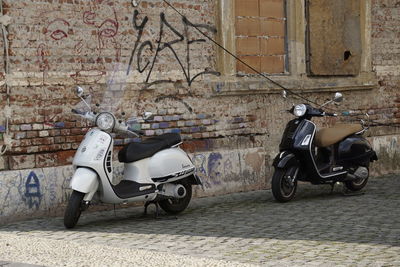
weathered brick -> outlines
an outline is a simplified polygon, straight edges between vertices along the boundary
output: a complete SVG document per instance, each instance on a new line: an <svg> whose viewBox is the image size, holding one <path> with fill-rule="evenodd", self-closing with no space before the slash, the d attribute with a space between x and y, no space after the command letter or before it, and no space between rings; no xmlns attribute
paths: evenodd
<svg viewBox="0 0 400 267"><path fill-rule="evenodd" d="M37 154L35 158L36 162L36 166L37 168L48 167L54 166L58 164L58 157L57 153L49 153L47 154Z"/></svg>
<svg viewBox="0 0 400 267"><path fill-rule="evenodd" d="M76 152L75 150L68 150L66 151L60 151L56 153L57 155L58 164L61 165L67 165L71 164L73 159Z"/></svg>
<svg viewBox="0 0 400 267"><path fill-rule="evenodd" d="M10 156L10 169L15 170L31 168L35 168L35 155L21 155L19 156Z"/></svg>
<svg viewBox="0 0 400 267"><path fill-rule="evenodd" d="M20 125L21 132L22 131L31 131L32 129L32 125L28 124L22 124L24 125Z"/></svg>
<svg viewBox="0 0 400 267"><path fill-rule="evenodd" d="M15 22L9 29L10 51L10 66L13 74L6 79L12 84L10 100L13 113L9 130L14 140L9 156L19 156L23 154L35 154L35 160L30 163L12 165L22 168L31 167L33 162L36 167L70 164L70 160L59 160L59 155L55 156L57 162L52 161L52 152L71 151L71 158L91 123L74 115L70 111L79 101L71 89L76 84L85 84L85 92L94 95L90 102L96 112L95 102L100 103L108 97L102 95L107 86L105 82L111 75L109 70L118 62L129 62L133 47L132 40L136 40L138 31L132 26L132 7L129 1L115 0L114 9L97 1L94 9L92 1L54 1L20 1L6 1L7 11ZM157 114L154 123L143 123L142 128L150 136L167 132L180 132L186 140L215 138L222 149L250 146L241 142L242 138L253 137L252 147L261 146L270 154L275 152L286 120L278 111L288 109L288 102L283 102L272 84L255 75L244 77L201 75L189 85L185 73L193 78L199 70L213 70L226 62L220 62L219 52L210 41L190 43L188 63L186 39L171 45L174 53L168 48L160 52L148 81L156 83L147 89L145 83L150 66L141 74L145 77L142 81L136 65L146 66L148 59L151 64L160 25L159 14L165 11L165 17L171 26L184 35L182 20L170 10L166 13L161 1L142 1L140 15L150 16L141 41L151 41L154 49L143 48L141 61L134 55L130 75L126 80L125 99L120 103L119 87L112 88L110 105L118 109L123 108L127 115L138 114L148 109ZM346 85L355 85L349 81L362 80L364 73L358 77L324 77L324 84L346 89L346 99L339 110L352 110L345 119L350 120L368 110L372 119L390 125L386 127L371 127L371 135L397 135L399 119L400 95L400 75L397 67L400 63L400 41L396 29L398 25L396 3L392 1L371 1L371 37L372 65L377 77L378 89L351 91ZM295 43L291 36L285 36L286 21L291 24L293 18L285 18L284 1L289 5L296 1L273 0L234 0L236 15L231 23L235 25L236 39L232 40L233 51L258 71L273 74L285 74L285 63L290 67L294 59L291 54L300 56L300 67L281 80L295 91L300 88L314 92L304 96L321 103L331 95L318 90L320 82L308 77L306 73L295 74L303 70L306 58L296 51L285 51L285 40ZM195 23L215 26L216 2L209 0L201 1L190 0L173 2ZM117 20L118 29L113 37L99 35L99 25L83 23L83 12L92 9L98 19L111 17ZM60 41L52 34L54 25L48 25L57 18L68 20L69 29ZM2 112L7 98L4 86L0 86L0 130L4 132L5 122ZM236 69L241 75L256 74L236 60ZM176 40L176 34L172 31L164 31L162 41ZM4 61L0 60L0 81L5 81ZM332 125L333 120L316 120L318 125ZM218 38L220 33L204 28L210 36ZM194 149L210 149L197 144L193 143ZM193 29L189 24L190 38L198 38L192 35ZM184 74L176 56L183 62ZM123 139L116 139L116 145L122 145ZM0 49L0 58L4 58L4 49ZM344 85L338 85L338 81L347 81ZM45 11L46 16L37 16ZM84 78L85 72L92 74ZM313 88L305 88L311 83ZM222 95L214 98L215 93Z"/></svg>
<svg viewBox="0 0 400 267"><path fill-rule="evenodd" d="M45 137L49 136L49 131L40 131L39 133L39 137Z"/></svg>

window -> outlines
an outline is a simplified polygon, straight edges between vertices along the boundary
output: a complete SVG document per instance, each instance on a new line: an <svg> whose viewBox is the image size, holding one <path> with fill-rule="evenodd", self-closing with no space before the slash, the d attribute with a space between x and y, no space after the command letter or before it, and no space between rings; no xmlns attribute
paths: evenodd
<svg viewBox="0 0 400 267"><path fill-rule="evenodd" d="M235 0L235 31L236 53L239 58L260 72L272 74L279 74L285 72L285 23L284 0ZM253 74L254 72L242 63L237 62L236 69L238 74Z"/></svg>
<svg viewBox="0 0 400 267"><path fill-rule="evenodd" d="M372 69L371 52L371 0L218 0L218 14L217 18L218 42L257 70L266 74L275 81L292 90L322 91L341 90L368 90L376 87L377 79ZM257 75L249 75L248 80L237 77L254 73L223 50L217 49L217 67L224 78L225 83L235 83L219 93L233 95L258 91L263 94L274 93L280 88L268 82L263 78Z"/></svg>
<svg viewBox="0 0 400 267"><path fill-rule="evenodd" d="M307 57L308 55L307 66L308 74L316 76L331 75L358 75L360 71L361 56L362 52L361 45L360 10L360 0L308 0L306 9L307 13Z"/></svg>

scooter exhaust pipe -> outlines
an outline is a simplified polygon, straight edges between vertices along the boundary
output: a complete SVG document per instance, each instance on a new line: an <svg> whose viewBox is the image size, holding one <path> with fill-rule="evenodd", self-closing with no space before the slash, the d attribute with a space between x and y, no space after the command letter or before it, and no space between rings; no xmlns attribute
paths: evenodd
<svg viewBox="0 0 400 267"><path fill-rule="evenodd" d="M365 167L360 167L352 174L348 173L346 178L345 181L348 181L360 179L364 179L368 178L369 174L368 169Z"/></svg>
<svg viewBox="0 0 400 267"><path fill-rule="evenodd" d="M162 188L159 193L165 196L176 198L182 198L186 196L186 190L184 186L180 184L177 184L167 183L163 185Z"/></svg>

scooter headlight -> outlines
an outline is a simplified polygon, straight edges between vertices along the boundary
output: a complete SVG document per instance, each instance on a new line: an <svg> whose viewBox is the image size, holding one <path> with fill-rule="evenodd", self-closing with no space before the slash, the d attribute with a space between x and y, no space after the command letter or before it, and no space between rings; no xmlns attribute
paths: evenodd
<svg viewBox="0 0 400 267"><path fill-rule="evenodd" d="M306 105L302 104L298 104L300 105L296 105L293 110L293 114L298 117L300 117L304 116L307 110L307 109Z"/></svg>
<svg viewBox="0 0 400 267"><path fill-rule="evenodd" d="M96 124L101 130L106 131L112 131L112 128L113 130L115 124L115 120L114 116L110 113L105 112L99 114L96 120Z"/></svg>

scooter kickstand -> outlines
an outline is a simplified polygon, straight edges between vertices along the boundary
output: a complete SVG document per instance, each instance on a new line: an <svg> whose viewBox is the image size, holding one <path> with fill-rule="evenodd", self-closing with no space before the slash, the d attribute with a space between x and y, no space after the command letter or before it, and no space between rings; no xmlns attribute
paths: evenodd
<svg viewBox="0 0 400 267"><path fill-rule="evenodd" d="M335 185L335 183L332 183L330 184L331 188L330 194L333 194L334 189Z"/></svg>
<svg viewBox="0 0 400 267"><path fill-rule="evenodd" d="M156 220L159 216L159 205L157 201L148 201L147 203L146 201L144 208L145 208L144 211L144 215L147 215L147 209L150 204L154 204L156 208L155 215Z"/></svg>

